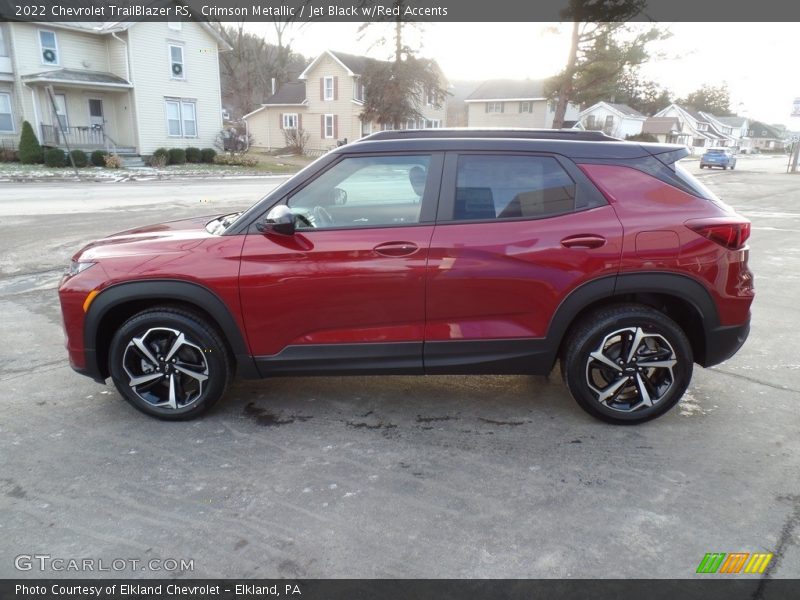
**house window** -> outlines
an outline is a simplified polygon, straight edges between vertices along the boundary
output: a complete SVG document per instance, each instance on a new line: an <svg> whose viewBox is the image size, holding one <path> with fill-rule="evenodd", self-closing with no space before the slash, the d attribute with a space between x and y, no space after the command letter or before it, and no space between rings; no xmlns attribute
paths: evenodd
<svg viewBox="0 0 800 600"><path fill-rule="evenodd" d="M168 99L165 101L167 124L167 129L169 137L198 137L197 126L196 102L192 100Z"/></svg>
<svg viewBox="0 0 800 600"><path fill-rule="evenodd" d="M0 132L14 132L14 125L11 107L11 98L9 93L0 93Z"/></svg>
<svg viewBox="0 0 800 600"><path fill-rule="evenodd" d="M532 113L532 102L528 101L524 102L520 102L519 105L519 113Z"/></svg>
<svg viewBox="0 0 800 600"><path fill-rule="evenodd" d="M324 87L323 100L328 101L334 100L334 77L324 77Z"/></svg>
<svg viewBox="0 0 800 600"><path fill-rule="evenodd" d="M183 133L184 137L197 137L197 130L196 107L194 102L181 101L181 108L183 123Z"/></svg>
<svg viewBox="0 0 800 600"><path fill-rule="evenodd" d="M698 123L697 130L700 131L705 131L708 129L708 125L704 123Z"/></svg>
<svg viewBox="0 0 800 600"><path fill-rule="evenodd" d="M427 92L427 106L438 106L439 103L436 91L429 89Z"/></svg>
<svg viewBox="0 0 800 600"><path fill-rule="evenodd" d="M182 25L183 24L179 21L174 21L170 22L167 22L168 28L175 31L181 31Z"/></svg>
<svg viewBox="0 0 800 600"><path fill-rule="evenodd" d="M66 98L65 94L54 94L53 99L55 106L55 110L59 126L62 130L66 130L69 126L66 104Z"/></svg>
<svg viewBox="0 0 800 600"><path fill-rule="evenodd" d="M604 128L606 131L610 131L613 129L614 125L614 117L611 115L607 115L605 118Z"/></svg>
<svg viewBox="0 0 800 600"><path fill-rule="evenodd" d="M283 129L298 129L298 113L284 113L282 116L282 121Z"/></svg>
<svg viewBox="0 0 800 600"><path fill-rule="evenodd" d="M393 131L394 129L394 125L390 123L385 123L381 125L381 131Z"/></svg>
<svg viewBox="0 0 800 600"><path fill-rule="evenodd" d="M596 126L596 116L594 115L588 115L586 118L585 122L585 126L587 130L594 130Z"/></svg>
<svg viewBox="0 0 800 600"><path fill-rule="evenodd" d="M327 139L331 139L335 137L334 116L333 114L324 114L324 137Z"/></svg>
<svg viewBox="0 0 800 600"><path fill-rule="evenodd" d="M354 84L354 99L358 101L364 101L364 95L365 97L364 89L364 85L360 77L356 77Z"/></svg>
<svg viewBox="0 0 800 600"><path fill-rule="evenodd" d="M169 45L170 65L170 76L174 79L185 79L184 54L182 45Z"/></svg>
<svg viewBox="0 0 800 600"><path fill-rule="evenodd" d="M42 64L49 65L59 65L59 57L57 41L55 32L47 30L39 30L39 38Z"/></svg>
<svg viewBox="0 0 800 600"><path fill-rule="evenodd" d="M425 128L440 128L441 126L441 120L437 119L427 119L429 120L425 120L424 125Z"/></svg>
<svg viewBox="0 0 800 600"><path fill-rule="evenodd" d="M488 102L486 105L486 113L504 113L504 102Z"/></svg>

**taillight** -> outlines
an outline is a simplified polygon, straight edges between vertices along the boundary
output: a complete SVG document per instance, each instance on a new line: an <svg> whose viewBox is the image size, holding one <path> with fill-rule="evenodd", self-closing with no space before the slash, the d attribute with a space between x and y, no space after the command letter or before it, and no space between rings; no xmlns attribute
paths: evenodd
<svg viewBox="0 0 800 600"><path fill-rule="evenodd" d="M694 231L712 241L732 250L742 249L750 235L752 225L748 222L736 222L734 223L694 224L686 224Z"/></svg>

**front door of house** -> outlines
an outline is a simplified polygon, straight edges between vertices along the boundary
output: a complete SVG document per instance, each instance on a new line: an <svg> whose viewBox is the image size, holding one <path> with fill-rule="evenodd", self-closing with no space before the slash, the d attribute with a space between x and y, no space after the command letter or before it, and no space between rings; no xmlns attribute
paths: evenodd
<svg viewBox="0 0 800 600"><path fill-rule="evenodd" d="M103 100L99 99L93 98L88 100L89 106L89 123L92 128L102 128L105 122L104 119Z"/></svg>

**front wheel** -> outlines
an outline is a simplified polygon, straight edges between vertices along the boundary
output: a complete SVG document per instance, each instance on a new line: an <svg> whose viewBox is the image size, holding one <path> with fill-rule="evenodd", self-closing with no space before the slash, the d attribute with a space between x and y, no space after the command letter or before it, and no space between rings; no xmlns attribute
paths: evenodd
<svg viewBox="0 0 800 600"><path fill-rule="evenodd" d="M112 338L109 355L109 368L112 380L121 395L137 409L149 415L166 420L183 420L193 418L206 411L223 396L232 376L231 362L226 346L215 328L195 313L172 307L160 307L141 312L124 323Z"/></svg>
<svg viewBox="0 0 800 600"><path fill-rule="evenodd" d="M628 304L599 310L589 315L574 327L567 339L562 358L562 373L571 395L586 412L604 421L620 424L637 424L656 418L671 409L682 397L691 380L693 365L693 358L691 346L684 332L674 321L659 311L642 305Z"/></svg>

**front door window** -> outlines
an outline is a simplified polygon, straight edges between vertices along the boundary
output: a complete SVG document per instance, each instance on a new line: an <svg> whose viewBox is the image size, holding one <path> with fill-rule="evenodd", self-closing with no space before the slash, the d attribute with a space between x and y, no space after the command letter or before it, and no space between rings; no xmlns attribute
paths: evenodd
<svg viewBox="0 0 800 600"><path fill-rule="evenodd" d="M380 227L415 224L420 222L422 200L424 196L431 155L410 155L385 157L376 156L347 158L338 163L290 198L288 205L298 217L298 228L367 227Z"/></svg>
<svg viewBox="0 0 800 600"><path fill-rule="evenodd" d="M105 122L104 120L103 103L101 99L89 99L89 105L90 125L93 128L102 128Z"/></svg>

